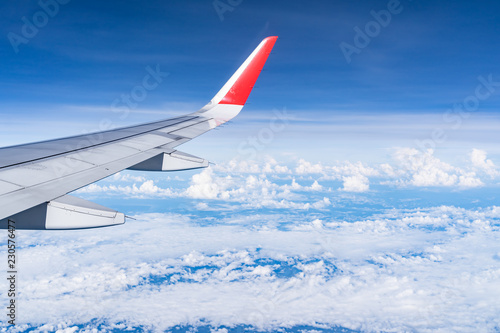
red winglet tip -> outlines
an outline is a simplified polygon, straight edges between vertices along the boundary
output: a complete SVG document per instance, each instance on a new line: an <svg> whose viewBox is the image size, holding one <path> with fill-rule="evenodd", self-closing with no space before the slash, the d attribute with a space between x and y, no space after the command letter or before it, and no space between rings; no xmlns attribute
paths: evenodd
<svg viewBox="0 0 500 333"><path fill-rule="evenodd" d="M271 36L264 39L262 47L245 69L241 74L233 85L219 103L219 104L245 105L245 104L252 89L270 53L274 46L278 36Z"/></svg>

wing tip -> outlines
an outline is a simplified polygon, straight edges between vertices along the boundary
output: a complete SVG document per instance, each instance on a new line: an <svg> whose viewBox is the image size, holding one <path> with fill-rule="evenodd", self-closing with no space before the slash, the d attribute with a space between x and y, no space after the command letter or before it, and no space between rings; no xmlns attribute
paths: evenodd
<svg viewBox="0 0 500 333"><path fill-rule="evenodd" d="M251 91L278 38L278 36L270 36L263 39L252 53L231 77L208 104L198 111L201 112L206 112L217 106L225 106L238 107L238 113L246 102Z"/></svg>
<svg viewBox="0 0 500 333"><path fill-rule="evenodd" d="M269 36L263 40L249 58L249 61L225 94L217 104L226 104L239 105L243 106L246 102L250 93L253 88L255 83L258 78L263 67L267 61L268 57L272 50L279 36Z"/></svg>
<svg viewBox="0 0 500 333"><path fill-rule="evenodd" d="M265 37L264 41L271 40L275 40L275 41L280 37L276 36L270 36L266 38Z"/></svg>

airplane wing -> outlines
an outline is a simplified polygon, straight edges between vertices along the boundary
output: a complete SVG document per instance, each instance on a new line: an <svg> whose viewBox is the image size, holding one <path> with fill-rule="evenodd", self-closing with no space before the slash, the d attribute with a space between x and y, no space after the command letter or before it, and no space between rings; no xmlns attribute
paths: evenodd
<svg viewBox="0 0 500 333"><path fill-rule="evenodd" d="M125 169L156 171L172 171L208 167L208 161L176 150L178 146L234 118L242 109L277 39L275 36L264 39L208 104L198 111L184 116L118 129L48 141L0 148L0 228L6 228L8 223L16 226L17 229L73 229L97 227L121 224L125 222L124 214L88 201L68 195L68 193L116 173Z"/></svg>

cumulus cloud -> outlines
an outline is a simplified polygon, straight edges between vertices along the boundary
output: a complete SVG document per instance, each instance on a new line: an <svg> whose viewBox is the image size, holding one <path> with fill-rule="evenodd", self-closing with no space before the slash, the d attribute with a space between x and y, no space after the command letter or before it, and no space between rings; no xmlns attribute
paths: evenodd
<svg viewBox="0 0 500 333"><path fill-rule="evenodd" d="M279 174L288 174L292 172L287 165L282 165L277 162L274 158L267 156L264 161L258 162L254 160L239 160L233 159L223 164L217 164L214 169L221 172L236 173L251 173L258 174L256 173Z"/></svg>
<svg viewBox="0 0 500 333"><path fill-rule="evenodd" d="M329 199L319 195L326 189L316 180L307 184L301 184L294 178L282 184L278 184L267 178L267 173L254 174L250 173L242 173L226 174L215 168L207 168L191 177L189 185L184 188L164 188L160 186L153 180L147 180L139 184L125 185L118 185L92 184L76 192L85 195L127 196L146 199L156 197L186 198L206 200L214 200L240 204L247 208L260 208L264 207L282 209L287 209L291 208L304 210L311 209L323 209L330 204ZM196 207L201 210L213 209L214 207L205 203L199 203ZM305 196L306 193L319 193L310 197Z"/></svg>
<svg viewBox="0 0 500 333"><path fill-rule="evenodd" d="M460 176L459 174L458 182L458 186L464 188L471 188L484 186L484 183L477 176L475 172L463 172Z"/></svg>
<svg viewBox="0 0 500 333"><path fill-rule="evenodd" d="M130 197L139 198L162 197L171 197L176 196L175 192L168 188L161 188L156 185L153 180L146 180L139 185L136 184L123 186L121 185L105 185L91 184L75 192L81 194L98 194L102 193L108 195L126 195Z"/></svg>
<svg viewBox="0 0 500 333"><path fill-rule="evenodd" d="M324 169L321 163L314 164L303 159L300 159L297 164L295 168L295 173L300 175L303 174L322 174L324 173Z"/></svg>
<svg viewBox="0 0 500 333"><path fill-rule="evenodd" d="M343 189L341 190L348 192L365 192L369 190L369 182L368 178L362 175L355 175L353 176L349 176L343 177Z"/></svg>
<svg viewBox="0 0 500 333"><path fill-rule="evenodd" d="M300 200L299 192L319 192L323 191L323 187L315 180L310 186L300 185L294 177L290 183L279 185L268 179L265 173L257 175L251 174L236 175L234 176L217 174L211 169L207 169L193 176L190 185L184 194L190 198L220 200L239 203L248 208L251 207L260 208L265 207L283 209L291 208L298 209L321 209L330 204L329 199L323 199L307 202L294 202L293 200Z"/></svg>
<svg viewBox="0 0 500 333"><path fill-rule="evenodd" d="M406 172L410 179L406 183L416 186L451 186L456 184L458 177L455 173L455 168L448 164L441 161L433 155L434 151L430 149L425 152L422 152L413 148L403 148L396 151L393 157L402 169L401 171Z"/></svg>
<svg viewBox="0 0 500 333"><path fill-rule="evenodd" d="M266 162L262 169L263 174L264 173L281 174L290 174L291 170L285 165L280 165L275 159L271 158L268 157Z"/></svg>
<svg viewBox="0 0 500 333"><path fill-rule="evenodd" d="M342 179L346 177L353 176L375 177L379 177L380 173L377 169L367 166L360 162L352 163L347 161L338 165L334 165L328 168L327 178L329 177L333 179Z"/></svg>
<svg viewBox="0 0 500 333"><path fill-rule="evenodd" d="M396 179L395 183L403 186L430 187L440 186L449 187L455 186L464 188L471 187L476 187L484 185L480 178L474 173L451 165L435 157L432 149L423 152L413 148L402 148L395 151L394 158L397 166L396 169L385 167L387 174L393 174Z"/></svg>
<svg viewBox="0 0 500 333"><path fill-rule="evenodd" d="M302 209L315 209L321 206L322 197L328 197L331 202L333 198L325 193L348 192L361 194L369 191L372 185L407 187L442 187L462 189L475 188L488 185L499 175L498 169L483 150L474 149L470 155L471 164L463 167L454 166L439 159L433 150L423 152L413 148L399 148L393 153L391 162L371 165L360 162L343 161L329 165L314 163L301 159L287 163L279 162L269 156L261 161L251 161L231 160L206 169L191 176L189 180L160 175L155 179L146 179L152 174L130 174L126 172L119 173L105 181L90 185L78 191L78 193L111 196L123 195L136 198L169 197L224 201L243 204L247 207L272 207L284 209L292 207L302 207ZM200 205L199 209L207 209Z"/></svg>
<svg viewBox="0 0 500 333"><path fill-rule="evenodd" d="M494 164L490 159L487 159L487 155L486 151L481 150L477 149L473 149L470 156L472 164L476 169L485 173L492 178L499 176L499 172L497 168Z"/></svg>
<svg viewBox="0 0 500 333"><path fill-rule="evenodd" d="M130 182L145 182L147 179L143 176L139 176L128 173L120 172L110 177L113 181Z"/></svg>
<svg viewBox="0 0 500 333"><path fill-rule="evenodd" d="M200 173L193 176L191 185L186 191L187 196L194 198L201 199L216 199L220 193L223 188L221 183L215 182L213 176L213 172L211 168L207 168ZM230 177L228 180L226 181L231 181Z"/></svg>

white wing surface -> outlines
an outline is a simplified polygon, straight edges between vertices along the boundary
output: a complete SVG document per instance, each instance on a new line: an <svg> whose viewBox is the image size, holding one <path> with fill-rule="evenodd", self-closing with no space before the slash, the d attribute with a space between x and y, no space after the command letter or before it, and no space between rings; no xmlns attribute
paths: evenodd
<svg viewBox="0 0 500 333"><path fill-rule="evenodd" d="M172 171L208 167L208 161L176 150L178 146L234 118L242 109L278 37L269 37L264 39L210 102L199 111L180 117L102 132L10 147L0 148L0 228L6 228L8 223L19 229L74 229L107 226L125 223L125 215L111 209L68 195L68 193L125 169L156 171Z"/></svg>

